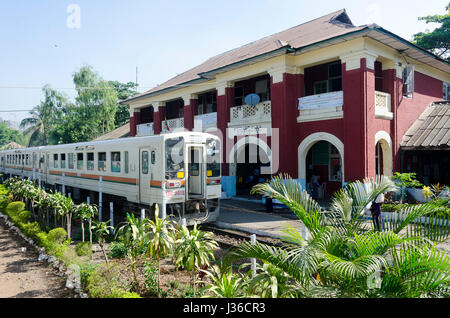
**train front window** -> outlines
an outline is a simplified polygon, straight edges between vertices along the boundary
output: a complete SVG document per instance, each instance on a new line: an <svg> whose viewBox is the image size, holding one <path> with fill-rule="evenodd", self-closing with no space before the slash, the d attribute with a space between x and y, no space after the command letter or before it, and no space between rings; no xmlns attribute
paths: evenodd
<svg viewBox="0 0 450 318"><path fill-rule="evenodd" d="M167 139L165 143L166 172L166 179L184 179L184 141L182 137L175 138Z"/></svg>
<svg viewBox="0 0 450 318"><path fill-rule="evenodd" d="M221 160L220 153L221 155L220 148L220 141L216 139L210 138L208 138L206 143L207 161L207 177L219 177L220 175Z"/></svg>

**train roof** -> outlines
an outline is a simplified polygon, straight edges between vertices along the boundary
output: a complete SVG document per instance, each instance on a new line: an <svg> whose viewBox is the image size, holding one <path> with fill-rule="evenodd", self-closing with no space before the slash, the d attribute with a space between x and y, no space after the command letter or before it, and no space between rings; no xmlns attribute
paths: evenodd
<svg viewBox="0 0 450 318"><path fill-rule="evenodd" d="M106 145L129 144L133 144L141 142L145 140L151 141L157 139L162 139L162 140L170 138L188 136L208 136L216 138L217 136L208 133L200 132L186 131L181 132L176 132L165 134L158 135L154 136L149 136L131 137L114 139L97 141L93 141L77 143L55 145L27 148L15 149L0 151L3 152L8 152L17 153L27 151L36 151L40 150L43 151L47 150L60 149L70 147L83 147L99 145Z"/></svg>

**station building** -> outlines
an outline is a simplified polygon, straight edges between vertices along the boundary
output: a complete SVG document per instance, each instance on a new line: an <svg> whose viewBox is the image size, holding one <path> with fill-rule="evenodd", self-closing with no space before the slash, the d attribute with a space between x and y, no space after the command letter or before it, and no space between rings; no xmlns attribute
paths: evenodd
<svg viewBox="0 0 450 318"><path fill-rule="evenodd" d="M448 62L375 24L354 26L345 10L339 10L216 56L150 90L122 102L130 107L130 137L169 133L175 129L196 130L221 133L223 150L222 179L223 189L229 197L248 192L248 180L259 180L268 176L285 173L299 180L306 188L313 174L319 177L320 195L328 196L347 183L380 174L391 175L401 168L400 144L407 130L430 104L447 98L450 76L450 66ZM260 102L255 105L246 103L246 97L256 93Z"/></svg>

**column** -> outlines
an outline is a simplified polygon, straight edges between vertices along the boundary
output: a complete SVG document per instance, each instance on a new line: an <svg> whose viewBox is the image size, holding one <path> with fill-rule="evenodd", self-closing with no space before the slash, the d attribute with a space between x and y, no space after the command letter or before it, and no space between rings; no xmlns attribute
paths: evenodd
<svg viewBox="0 0 450 318"><path fill-rule="evenodd" d="M162 121L164 120L165 108L165 103L163 102L156 102L152 105L154 109L154 119L153 123L154 131L154 135L157 135L161 133L162 129Z"/></svg>
<svg viewBox="0 0 450 318"><path fill-rule="evenodd" d="M375 109L375 73L374 66L377 55L365 50L361 50L341 57L342 63L342 84L344 95L344 119L345 175L345 182L360 180L366 177L375 177L376 173L375 164L375 147L374 143L375 137L374 117Z"/></svg>
<svg viewBox="0 0 450 318"><path fill-rule="evenodd" d="M234 82L223 82L217 84L217 127L222 136L222 151L223 155L222 174L222 186L229 197L236 195L236 176L230 176L228 157L231 150L234 144L234 138L229 140L227 132L228 124L230 120L230 110L234 105Z"/></svg>
<svg viewBox="0 0 450 318"><path fill-rule="evenodd" d="M391 127L392 151L393 171L400 171L400 166L399 145L401 141L402 136L398 134L398 117L397 117L399 101L399 92L402 88L402 67L398 65L395 61L391 61L383 63L383 90L391 95L391 112L393 112L393 120L390 121Z"/></svg>
<svg viewBox="0 0 450 318"><path fill-rule="evenodd" d="M137 127L140 123L140 109L136 108L137 109L131 109L130 107L130 136L136 136L137 132Z"/></svg>
<svg viewBox="0 0 450 318"><path fill-rule="evenodd" d="M184 127L186 130L191 131L194 129L194 124L195 108L197 107L198 103L197 95L191 94L187 94L189 95L183 96L184 106Z"/></svg>
<svg viewBox="0 0 450 318"><path fill-rule="evenodd" d="M271 106L272 128L272 135L271 139L273 174L286 173L293 178L298 178L298 161L297 146L298 148L297 135L298 98L303 96L304 92L304 79L303 68L285 65L269 72L271 76ZM278 159L278 164L274 161Z"/></svg>

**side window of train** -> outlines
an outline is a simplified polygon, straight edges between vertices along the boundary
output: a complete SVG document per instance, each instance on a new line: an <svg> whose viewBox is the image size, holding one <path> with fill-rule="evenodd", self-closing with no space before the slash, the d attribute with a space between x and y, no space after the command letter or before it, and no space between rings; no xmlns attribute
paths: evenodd
<svg viewBox="0 0 450 318"><path fill-rule="evenodd" d="M67 154L64 153L60 154L61 160L61 168L65 169L66 167L66 155Z"/></svg>
<svg viewBox="0 0 450 318"><path fill-rule="evenodd" d="M143 151L142 154L142 173L144 174L148 174L148 151Z"/></svg>
<svg viewBox="0 0 450 318"><path fill-rule="evenodd" d="M87 170L94 170L94 153L90 152L88 153L87 154Z"/></svg>
<svg viewBox="0 0 450 318"><path fill-rule="evenodd" d="M69 159L69 169L74 169L74 155L73 153L69 153L68 155Z"/></svg>
<svg viewBox="0 0 450 318"><path fill-rule="evenodd" d="M77 168L78 170L82 170L83 169L84 161L84 154L82 153L77 153Z"/></svg>
<svg viewBox="0 0 450 318"><path fill-rule="evenodd" d="M121 159L120 156L120 152L111 152L111 172L115 172L119 173L121 172L120 163Z"/></svg>
<svg viewBox="0 0 450 318"><path fill-rule="evenodd" d="M58 158L58 154L53 154L54 168L58 168L59 164L58 166L58 160L59 162Z"/></svg>
<svg viewBox="0 0 450 318"><path fill-rule="evenodd" d="M153 166L156 162L156 155L155 151L152 151L151 154L151 162Z"/></svg>
<svg viewBox="0 0 450 318"><path fill-rule="evenodd" d="M98 155L98 171L106 171L106 165L106 152L99 152Z"/></svg>
<svg viewBox="0 0 450 318"><path fill-rule="evenodd" d="M129 172L129 152L127 151L125 151L125 173L128 174Z"/></svg>

